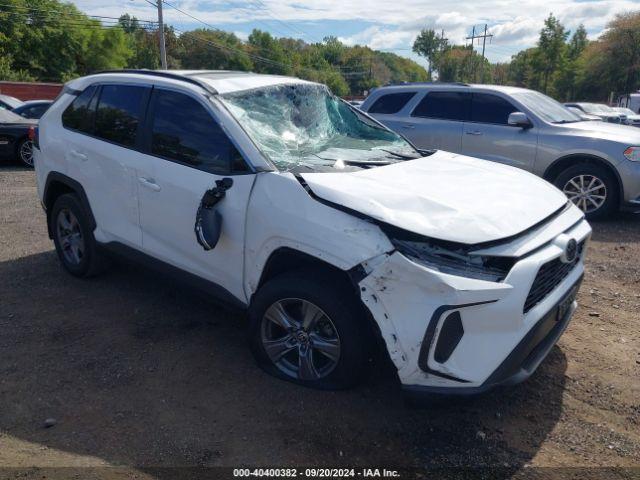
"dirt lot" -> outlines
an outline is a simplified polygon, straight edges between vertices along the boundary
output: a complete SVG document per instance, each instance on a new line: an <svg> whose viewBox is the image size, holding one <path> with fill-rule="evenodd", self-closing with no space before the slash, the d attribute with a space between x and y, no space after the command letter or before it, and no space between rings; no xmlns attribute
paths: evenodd
<svg viewBox="0 0 640 480"><path fill-rule="evenodd" d="M220 466L359 466L436 468L498 466L502 476L529 472L555 479L561 471L534 467L639 467L634 470L561 470L582 479L588 473L598 472L596 478L640 477L640 216L624 215L594 226L593 242L589 246L586 276L579 298L580 308L566 333L532 379L519 386L496 391L471 401L421 409L407 408L391 370L377 366L363 386L348 392L316 392L278 381L261 372L254 364L244 340L242 315L225 310L153 273L120 264L101 277L87 281L74 279L61 270L47 234L32 171L6 167L0 169L0 468L0 478L176 478L181 470L163 470L159 467ZM47 467L106 467L110 468L56 470ZM455 476L460 470L444 470L444 476ZM45 419L55 419L54 426L44 428Z"/></svg>

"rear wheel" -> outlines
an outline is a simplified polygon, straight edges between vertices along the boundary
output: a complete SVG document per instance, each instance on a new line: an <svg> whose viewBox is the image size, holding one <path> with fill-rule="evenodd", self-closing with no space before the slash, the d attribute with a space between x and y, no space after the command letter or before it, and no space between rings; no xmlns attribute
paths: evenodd
<svg viewBox="0 0 640 480"><path fill-rule="evenodd" d="M587 218L591 220L602 219L615 211L618 202L617 183L612 173L602 166L588 163L581 163L570 167L561 172L553 183L566 194L570 201L584 212Z"/></svg>
<svg viewBox="0 0 640 480"><path fill-rule="evenodd" d="M33 142L28 139L24 139L20 141L17 147L17 156L21 163L29 168L33 168Z"/></svg>
<svg viewBox="0 0 640 480"><path fill-rule="evenodd" d="M64 268L74 276L87 277L100 273L106 265L106 261L103 256L98 250L97 245L90 228L88 218L78 198L72 194L63 194L55 202L49 219L57 254Z"/></svg>
<svg viewBox="0 0 640 480"><path fill-rule="evenodd" d="M309 270L283 274L267 282L255 295L250 310L249 339L252 351L259 365L267 372L280 378L314 388L325 389L342 389L353 385L360 379L366 365L369 343L363 316L350 288L334 277Z"/></svg>

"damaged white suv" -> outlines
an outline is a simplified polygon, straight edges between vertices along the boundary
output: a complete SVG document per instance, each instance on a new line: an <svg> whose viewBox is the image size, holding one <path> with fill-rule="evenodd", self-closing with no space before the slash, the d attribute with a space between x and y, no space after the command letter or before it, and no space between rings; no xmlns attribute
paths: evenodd
<svg viewBox="0 0 640 480"><path fill-rule="evenodd" d="M582 277L585 246L591 231L582 214L559 190L535 176L514 168L445 152L420 152L400 136L331 94L325 86L293 78L236 72L175 71L122 71L103 73L73 80L41 120L35 140L35 163L39 193L60 260L71 275L88 276L98 272L108 251L127 254L178 275L220 299L248 309L250 345L261 367L279 377L317 388L345 388L358 380L377 341L384 343L404 388L414 392L472 393L527 379L555 344L576 308L575 296Z"/></svg>

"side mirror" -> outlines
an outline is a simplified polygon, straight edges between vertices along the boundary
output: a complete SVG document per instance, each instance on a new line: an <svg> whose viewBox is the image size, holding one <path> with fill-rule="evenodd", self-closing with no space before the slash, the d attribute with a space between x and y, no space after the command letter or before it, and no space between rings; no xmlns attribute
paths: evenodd
<svg viewBox="0 0 640 480"><path fill-rule="evenodd" d="M512 112L508 117L508 125L513 126L519 127L524 129L529 128L533 126L531 122L525 113L521 112Z"/></svg>

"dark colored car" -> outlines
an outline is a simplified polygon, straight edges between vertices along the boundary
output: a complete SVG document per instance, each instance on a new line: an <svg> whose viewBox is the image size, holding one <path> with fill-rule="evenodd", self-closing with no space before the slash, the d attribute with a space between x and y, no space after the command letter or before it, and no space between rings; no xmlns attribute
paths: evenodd
<svg viewBox="0 0 640 480"><path fill-rule="evenodd" d="M50 100L30 100L32 101L27 101L23 104L12 110L14 114L15 113L25 118L34 119L39 119L49 107L53 102Z"/></svg>
<svg viewBox="0 0 640 480"><path fill-rule="evenodd" d="M12 110L22 105L24 102L14 97L8 95L4 95L0 94L0 110Z"/></svg>
<svg viewBox="0 0 640 480"><path fill-rule="evenodd" d="M37 125L37 120L24 118L10 111L6 110L0 109L0 159L7 160L13 160L17 159L26 166L33 167L33 144L29 137L29 129Z"/></svg>

